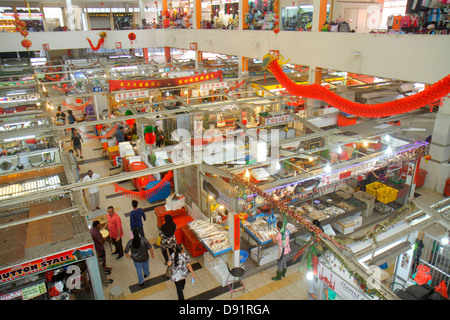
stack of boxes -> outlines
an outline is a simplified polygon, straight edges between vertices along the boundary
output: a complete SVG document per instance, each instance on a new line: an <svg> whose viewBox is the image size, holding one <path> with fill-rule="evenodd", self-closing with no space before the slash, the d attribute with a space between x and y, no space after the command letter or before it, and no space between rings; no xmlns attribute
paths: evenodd
<svg viewBox="0 0 450 320"><path fill-rule="evenodd" d="M254 262L259 260L259 266L261 266L274 261L278 258L278 246L273 246L266 249L262 250L261 251L261 257L258 257L258 248L256 247L250 249L250 255Z"/></svg>

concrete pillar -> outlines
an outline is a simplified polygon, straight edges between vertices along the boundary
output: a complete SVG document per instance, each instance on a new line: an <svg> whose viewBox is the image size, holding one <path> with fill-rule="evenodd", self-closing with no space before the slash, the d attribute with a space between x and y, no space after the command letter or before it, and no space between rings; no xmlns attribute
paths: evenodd
<svg viewBox="0 0 450 320"><path fill-rule="evenodd" d="M104 292L101 277L99 265L98 261L96 256L94 255L86 260L87 267L89 272L91 285L92 285L92 289L94 294L95 300L105 300Z"/></svg>
<svg viewBox="0 0 450 320"><path fill-rule="evenodd" d="M239 30L244 30L248 29L248 25L249 24L245 23L245 17L248 12L248 0L240 0L239 3Z"/></svg>
<svg viewBox="0 0 450 320"><path fill-rule="evenodd" d="M244 80L248 78L248 57L241 56L239 57L238 70L238 83L240 83Z"/></svg>
<svg viewBox="0 0 450 320"><path fill-rule="evenodd" d="M72 1L70 0L66 0L66 12L67 18L66 16L67 26L70 31L75 31L75 19L73 13Z"/></svg>
<svg viewBox="0 0 450 320"><path fill-rule="evenodd" d="M193 25L193 29L201 29L201 0L195 0L194 4L193 17L192 23Z"/></svg>
<svg viewBox="0 0 450 320"><path fill-rule="evenodd" d="M143 28L143 25L142 20L145 19L145 4L143 0L139 0L140 19L139 23L138 23L141 29Z"/></svg>
<svg viewBox="0 0 450 320"><path fill-rule="evenodd" d="M425 161L422 157L420 167L428 172L425 180L424 187L434 190L440 193L442 193L445 187L446 179L450 178L450 163L449 165L450 157L450 98L445 98L443 103L436 116L431 142L429 148L429 153L431 157L430 161Z"/></svg>

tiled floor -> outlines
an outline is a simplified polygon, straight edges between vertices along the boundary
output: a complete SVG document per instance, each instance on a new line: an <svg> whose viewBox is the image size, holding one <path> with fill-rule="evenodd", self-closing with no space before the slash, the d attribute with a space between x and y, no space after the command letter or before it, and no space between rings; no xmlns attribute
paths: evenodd
<svg viewBox="0 0 450 320"><path fill-rule="evenodd" d="M194 285L190 285L190 276L188 276L184 294L186 299L237 300L305 300L307 296L308 283L304 274L298 271L298 264L294 264L289 267L285 278L280 281L271 281L276 272L276 265L257 271L252 265L254 271L245 278L245 291L233 292L232 297L227 287L222 287L207 269L203 266L203 257L191 258L191 262L198 268L195 272L197 277ZM175 300L177 297L174 283L164 277L166 267L163 263L163 257L159 249L155 249L155 258L150 260L150 276L145 282L145 287L137 286L137 275L132 261L124 257L120 260L116 260L111 254L110 246L106 243L107 265L113 269L109 279L113 279L113 283L104 288L105 298L109 299L109 291L114 286L121 286L126 300ZM107 158L101 159L101 143L96 139L84 138L83 153L84 159L77 158L81 168L80 173L83 178L89 168L102 176L110 175ZM106 212L106 207L112 204L122 220L124 231L124 248L129 238L130 230L128 214L132 209L131 200L123 196L117 196L112 185L100 186L100 207ZM147 218L144 224L144 230L147 238L152 244L156 243L157 233L157 226L156 217L153 210L149 208L153 205L145 201L139 201L140 208L148 208L146 214ZM419 193L432 202L442 198L433 193L418 189ZM70 137L66 134L64 146L66 150L71 150ZM135 188L131 182L126 181L120 185L130 190ZM92 127L81 128L85 132L93 131ZM254 263L248 260L245 264Z"/></svg>

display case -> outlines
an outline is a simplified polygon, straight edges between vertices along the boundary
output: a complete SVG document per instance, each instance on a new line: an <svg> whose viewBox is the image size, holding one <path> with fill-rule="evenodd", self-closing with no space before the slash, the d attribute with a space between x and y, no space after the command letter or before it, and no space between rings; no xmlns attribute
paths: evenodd
<svg viewBox="0 0 450 320"><path fill-rule="evenodd" d="M51 164L56 164L61 162L61 159L58 148L52 148L50 149L38 150L26 152L26 149L17 149L20 151L15 154L7 156L0 157L0 175L4 173L13 172L11 171L45 166ZM2 148L3 148L1 144L0 146Z"/></svg>

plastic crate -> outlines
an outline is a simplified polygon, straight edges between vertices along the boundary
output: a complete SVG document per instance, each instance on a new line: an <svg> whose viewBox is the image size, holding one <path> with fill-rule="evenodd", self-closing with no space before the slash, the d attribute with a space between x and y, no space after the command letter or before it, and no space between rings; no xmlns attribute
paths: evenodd
<svg viewBox="0 0 450 320"><path fill-rule="evenodd" d="M363 202L368 206L372 205L373 206L375 202L376 198L376 195L370 194L366 192L362 191L359 191L355 193L354 197Z"/></svg>
<svg viewBox="0 0 450 320"><path fill-rule="evenodd" d="M406 180L400 177L391 177L393 178L389 178L389 181L396 185L398 185L404 182Z"/></svg>
<svg viewBox="0 0 450 320"><path fill-rule="evenodd" d="M374 182L370 184L367 184L366 187L366 192L372 195L377 196L377 191L378 189L386 187L386 185L382 183L378 182Z"/></svg>
<svg viewBox="0 0 450 320"><path fill-rule="evenodd" d="M348 185L344 184L342 185L337 189L340 190L341 190L351 195L355 194L355 189L352 187Z"/></svg>
<svg viewBox="0 0 450 320"><path fill-rule="evenodd" d="M385 187L383 188L377 189L377 201L381 202L385 204L395 201L397 198L398 190L389 187Z"/></svg>

